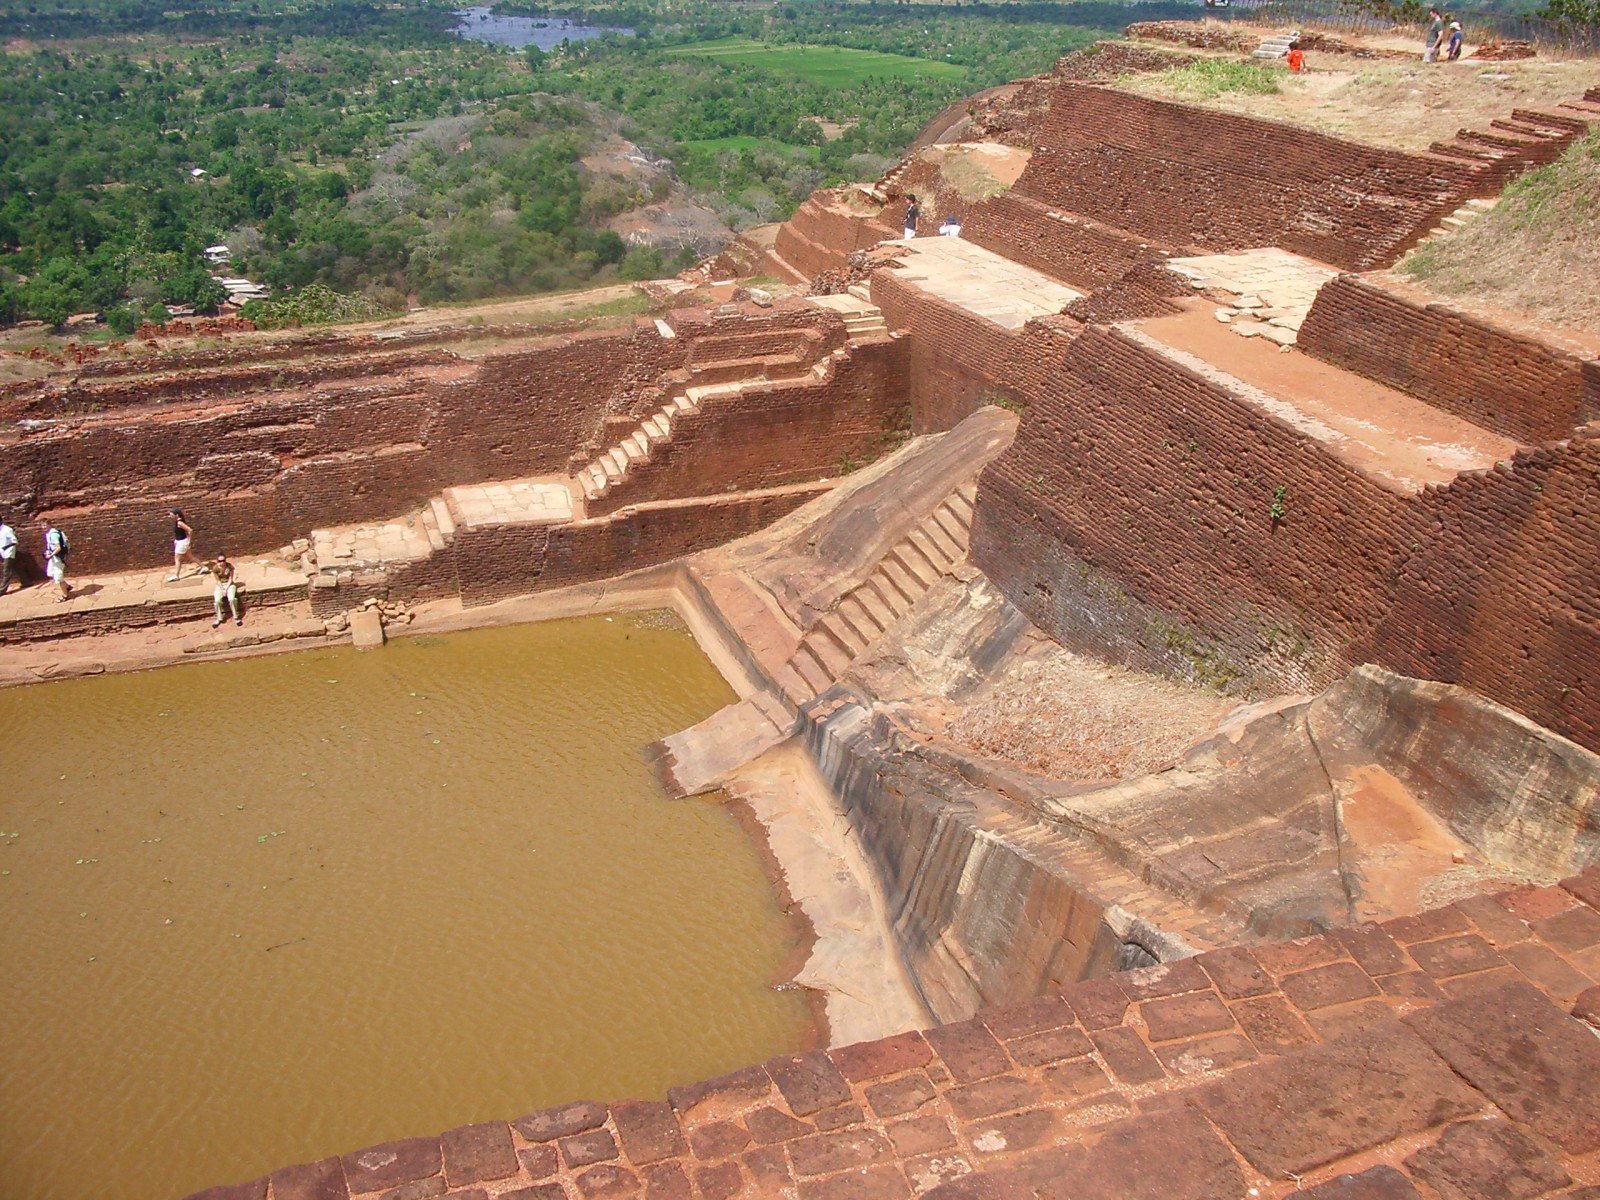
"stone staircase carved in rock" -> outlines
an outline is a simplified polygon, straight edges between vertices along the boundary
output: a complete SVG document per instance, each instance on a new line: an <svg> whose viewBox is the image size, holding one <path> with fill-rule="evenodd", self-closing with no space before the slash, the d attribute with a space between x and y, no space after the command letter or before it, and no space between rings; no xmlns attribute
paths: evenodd
<svg viewBox="0 0 1600 1200"><path fill-rule="evenodd" d="M905 616L940 579L951 574L967 557L976 486L968 482L949 494L934 511L891 548L862 583L844 595L834 610L820 617L805 633L790 659L777 671L775 680L790 704L799 707L830 687L884 632Z"/></svg>

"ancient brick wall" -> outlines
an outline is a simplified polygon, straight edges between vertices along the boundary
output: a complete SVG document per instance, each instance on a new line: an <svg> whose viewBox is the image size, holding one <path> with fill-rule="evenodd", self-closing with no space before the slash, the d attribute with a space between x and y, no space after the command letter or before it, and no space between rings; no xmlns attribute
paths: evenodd
<svg viewBox="0 0 1600 1200"><path fill-rule="evenodd" d="M203 375L192 393L135 410L75 418L0 441L0 509L22 525L42 510L56 515L73 536L76 571L94 573L149 565L167 554L167 506L181 505L197 529L197 549L242 553L283 544L314 526L386 518L419 506L444 486L567 471L573 453L602 441L607 417L632 419L643 401L661 402L660 380L684 367L692 348L706 339L708 355L736 334L777 337L788 346L810 329L820 332L822 348L844 338L835 315L799 305L756 316L674 315L679 337L664 340L648 321L622 331L583 333L537 342L472 363L452 359L441 370L413 370L358 385L273 389L218 400ZM756 469L759 418L750 416L741 435L752 487L796 476ZM887 383L899 374L880 364L874 376L875 403L904 405ZM831 397L845 405L844 432L861 416L859 390ZM828 414L794 414L816 425ZM322 367L309 359L300 369L313 374ZM662 486L650 498L672 494Z"/></svg>
<svg viewBox="0 0 1600 1200"><path fill-rule="evenodd" d="M1234 690L1294 691L1320 687L1362 660L1479 690L1591 748L1600 745L1600 560L1600 498L1593 486L1600 450L1593 438L1529 451L1512 462L1407 496L1382 488L1273 417L1113 329L1085 330L1042 386L1025 390L1025 419L1014 444L983 475L973 529L973 558L1031 619L1067 645Z"/></svg>
<svg viewBox="0 0 1600 1200"><path fill-rule="evenodd" d="M654 446L648 459L636 461L600 503L607 511L651 500L773 487L840 473L880 456L910 424L904 342L886 340L854 346L847 357L837 361L825 381L808 379L746 385L738 395L704 398L698 411L681 415L674 421L671 438Z"/></svg>
<svg viewBox="0 0 1600 1200"><path fill-rule="evenodd" d="M1059 87L1038 147L1014 192L1168 245L1192 245L1210 252L1277 245L1353 271L1386 264L1468 196L1476 176L1467 164L1363 146L1296 127L1130 95L1069 81Z"/></svg>
<svg viewBox="0 0 1600 1200"><path fill-rule="evenodd" d="M962 226L962 237L1016 262L1022 263L1087 292L1111 284L1138 266L1162 261L1163 246L1071 213L1055 213L1049 205L1028 196L1008 192L973 206Z"/></svg>
<svg viewBox="0 0 1600 1200"><path fill-rule="evenodd" d="M1323 287L1300 331L1298 347L1319 358L1401 390L1495 432L1529 443L1566 438L1575 428L1600 416L1600 390L1595 387L1597 366L1593 359L1567 352L1538 339L1435 302L1409 297L1370 279L1346 275Z"/></svg>
<svg viewBox="0 0 1600 1200"><path fill-rule="evenodd" d="M1027 339L899 280L894 269L882 269L872 276L872 294L891 329L907 331L906 377L914 431L918 434L948 430L981 406L1001 398L1017 401L1030 391L1029 380L1040 380L1050 358L1060 356L1077 323L1057 317L1050 326L1029 326L1054 332Z"/></svg>
<svg viewBox="0 0 1600 1200"><path fill-rule="evenodd" d="M833 192L819 192L800 206L792 218L780 227L775 245L776 251L783 259L808 277L843 267L848 256L856 250L869 248L883 239L899 237L901 230L892 223L899 218L878 216L866 210L855 212L843 207L846 201L833 199Z"/></svg>
<svg viewBox="0 0 1600 1200"><path fill-rule="evenodd" d="M505 598L603 578L657 564L752 533L826 491L827 484L808 484L746 493L640 504L607 516L552 526L512 525L461 530L454 544L461 596L467 606L488 604Z"/></svg>

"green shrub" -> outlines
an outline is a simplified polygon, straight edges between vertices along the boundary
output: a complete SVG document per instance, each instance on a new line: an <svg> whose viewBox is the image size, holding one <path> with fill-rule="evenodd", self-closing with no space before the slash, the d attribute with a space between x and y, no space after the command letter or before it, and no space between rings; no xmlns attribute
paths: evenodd
<svg viewBox="0 0 1600 1200"><path fill-rule="evenodd" d="M374 320L396 315L395 311L366 296L341 294L322 284L310 284L296 291L270 300L249 302L242 307L240 315L254 322L258 328L268 329L292 326L331 324Z"/></svg>

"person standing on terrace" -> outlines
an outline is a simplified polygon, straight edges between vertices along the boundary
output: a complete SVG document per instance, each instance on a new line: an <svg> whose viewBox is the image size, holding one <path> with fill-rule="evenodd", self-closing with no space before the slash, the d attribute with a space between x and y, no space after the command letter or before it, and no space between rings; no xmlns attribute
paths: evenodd
<svg viewBox="0 0 1600 1200"><path fill-rule="evenodd" d="M19 542L14 529L0 518L0 595L4 595L9 589L11 583L16 574L16 558Z"/></svg>
<svg viewBox="0 0 1600 1200"><path fill-rule="evenodd" d="M66 578L67 560L69 545L66 535L47 520L40 522L44 527L44 544L45 566L47 578L57 584L59 591L59 601L66 601L71 598L72 590Z"/></svg>
<svg viewBox="0 0 1600 1200"><path fill-rule="evenodd" d="M1430 7L1428 11L1429 24L1424 47L1423 62L1436 62L1444 35L1445 25L1443 17L1437 8Z"/></svg>
<svg viewBox="0 0 1600 1200"><path fill-rule="evenodd" d="M183 561L186 559L195 566L197 575L205 570L205 565L195 557L191 549L193 531L180 509L172 508L168 511L173 523L173 545L174 567L173 574L167 577L167 582L176 582L181 578Z"/></svg>
<svg viewBox="0 0 1600 1200"><path fill-rule="evenodd" d="M904 216L904 240L910 241L915 237L917 221L920 214L920 209L917 198L914 194L909 194L908 199L909 203Z"/></svg>

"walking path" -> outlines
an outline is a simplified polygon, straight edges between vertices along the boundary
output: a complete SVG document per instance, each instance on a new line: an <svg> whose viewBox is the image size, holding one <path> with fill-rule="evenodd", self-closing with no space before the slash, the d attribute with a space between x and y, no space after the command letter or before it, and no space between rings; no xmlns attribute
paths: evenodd
<svg viewBox="0 0 1600 1200"><path fill-rule="evenodd" d="M1007 329L1020 329L1029 319L1059 313L1067 304L1082 297L1082 293L1038 271L957 237L929 237L903 242L907 252L898 262L896 278Z"/></svg>

